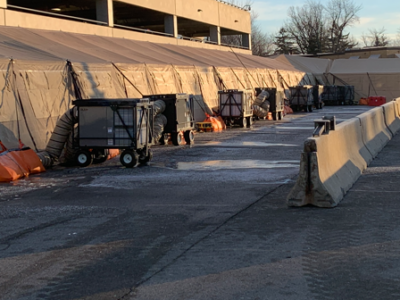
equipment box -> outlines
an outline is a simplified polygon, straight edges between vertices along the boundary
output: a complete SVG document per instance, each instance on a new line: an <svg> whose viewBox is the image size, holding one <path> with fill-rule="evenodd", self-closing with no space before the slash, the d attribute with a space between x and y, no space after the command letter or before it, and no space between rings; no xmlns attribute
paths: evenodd
<svg viewBox="0 0 400 300"><path fill-rule="evenodd" d="M219 112L221 116L227 125L238 124L242 127L246 127L251 125L253 112L252 106L253 98L253 90L225 90L223 91L218 91L219 105Z"/></svg>
<svg viewBox="0 0 400 300"><path fill-rule="evenodd" d="M265 99L270 102L270 107L269 112L271 112L273 120L281 120L283 116L284 106L284 92L285 91L274 88L257 88L255 89L256 95L256 97L264 90L268 92L269 96Z"/></svg>
<svg viewBox="0 0 400 300"><path fill-rule="evenodd" d="M314 103L313 90L314 90L313 86L297 86L295 87L289 87L287 96L289 101L290 106L293 110L294 111L299 111L304 109L307 112L312 112Z"/></svg>
<svg viewBox="0 0 400 300"><path fill-rule="evenodd" d="M321 95L321 99L324 103L326 105L350 105L354 104L354 86L348 86L350 85L343 86L339 86L334 85L330 86L324 86L323 91Z"/></svg>
<svg viewBox="0 0 400 300"><path fill-rule="evenodd" d="M153 106L148 99L90 99L86 100L77 100L72 103L77 107L78 119L78 135L74 139L76 142L74 146L78 149L78 153L76 157L77 164L82 167L90 165L99 152L106 156L106 150L111 149L124 149L120 157L122 165L129 167L135 166L138 162L145 163L151 160L152 156L150 149L152 143L153 127Z"/></svg>
<svg viewBox="0 0 400 300"><path fill-rule="evenodd" d="M152 103L158 100L162 100L165 104L165 109L161 113L167 118L167 122L164 128L163 135L160 141L163 145L168 141L169 135L174 145L179 145L182 141L182 135L188 145L194 143L194 135L193 131L194 127L194 110L193 101L188 94L160 94L158 95L152 95L144 96L145 98L149 98Z"/></svg>

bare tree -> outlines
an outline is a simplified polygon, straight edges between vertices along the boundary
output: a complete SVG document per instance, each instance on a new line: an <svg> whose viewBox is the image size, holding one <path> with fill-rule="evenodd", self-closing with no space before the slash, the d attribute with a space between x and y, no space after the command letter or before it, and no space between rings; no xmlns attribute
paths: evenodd
<svg viewBox="0 0 400 300"><path fill-rule="evenodd" d="M386 31L384 27L380 28L382 29L375 29L377 28L369 29L368 30L368 34L363 34L362 36L362 40L366 48L367 47L384 47L390 44L390 40L385 36L385 31Z"/></svg>
<svg viewBox="0 0 400 300"><path fill-rule="evenodd" d="M253 26L252 29L252 36L251 34L252 42L252 53L253 55L262 56L267 56L273 53L274 53L276 47L274 41L274 35L272 34L265 33L261 30L259 26Z"/></svg>
<svg viewBox="0 0 400 300"><path fill-rule="evenodd" d="M255 10L250 10L251 24L251 38L252 54L260 56L266 56L273 53L275 48L274 39L273 35L264 32L257 23L258 14ZM242 35L225 35L221 37L221 42L224 44L238 46L242 46ZM245 8L250 9L254 2L253 0L247 0L243 1L237 0L229 0L228 2L234 5Z"/></svg>
<svg viewBox="0 0 400 300"><path fill-rule="evenodd" d="M301 53L314 53L323 52L323 46L326 42L327 37L326 30L326 20L323 13L324 11L324 6L318 2L311 0L301 7L290 7L288 11L289 20L285 25L285 29L295 40Z"/></svg>
<svg viewBox="0 0 400 300"><path fill-rule="evenodd" d="M288 11L289 20L285 24L284 28L295 40L301 53L314 54L321 52L340 52L353 47L357 44L345 31L348 27L359 21L357 14L360 10L361 6L356 4L351 0L331 0L324 6L321 2L313 0L309 0L301 7L290 7Z"/></svg>

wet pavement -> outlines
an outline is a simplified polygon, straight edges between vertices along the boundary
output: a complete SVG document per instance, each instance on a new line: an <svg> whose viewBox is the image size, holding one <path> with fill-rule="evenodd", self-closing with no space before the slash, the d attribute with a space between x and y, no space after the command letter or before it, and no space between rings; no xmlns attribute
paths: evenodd
<svg viewBox="0 0 400 300"><path fill-rule="evenodd" d="M303 142L312 132L314 119L334 114L339 122L366 111L367 107L348 106L344 107L327 107L320 111L291 115L278 122L258 120L252 128L231 128L221 133L197 133L194 146L154 146L154 161L148 166L131 169L121 167L118 158L86 168L56 167L45 173L8 184L0 184L0 299L292 299L400 299L400 261L400 224L398 199L400 171L399 145L400 137L396 136L373 162L336 209L301 208L295 209L286 207L285 199L296 179Z"/></svg>

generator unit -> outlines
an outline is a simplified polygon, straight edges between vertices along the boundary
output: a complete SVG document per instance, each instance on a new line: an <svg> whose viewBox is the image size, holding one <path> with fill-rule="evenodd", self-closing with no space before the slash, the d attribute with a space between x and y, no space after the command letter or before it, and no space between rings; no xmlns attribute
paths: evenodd
<svg viewBox="0 0 400 300"><path fill-rule="evenodd" d="M263 90L267 91L269 95L266 100L270 102L270 107L269 112L271 112L273 120L281 120L283 116L284 106L284 92L285 91L274 88L261 87L259 88L255 88L256 96L258 96Z"/></svg>
<svg viewBox="0 0 400 300"><path fill-rule="evenodd" d="M354 104L354 86L347 85L345 86L339 86L334 85L330 86L324 86L324 89L322 94L321 95L321 99L325 104L326 105L350 105Z"/></svg>
<svg viewBox="0 0 400 300"><path fill-rule="evenodd" d="M150 147L153 142L153 104L147 99L90 99L86 100L76 100L72 103L77 107L78 119L78 135L74 139L75 143L74 148L77 148L76 163L80 166L85 167L90 165L98 152L105 154L108 149L119 149L123 150L120 156L120 163L126 167L133 167L140 163L146 163L152 159L152 154Z"/></svg>
<svg viewBox="0 0 400 300"><path fill-rule="evenodd" d="M307 85L305 86L300 86L290 87L287 91L287 99L288 97L290 107L295 111L299 111L304 109L304 111L312 112L313 110L314 100L313 93L314 89L312 85Z"/></svg>
<svg viewBox="0 0 400 300"><path fill-rule="evenodd" d="M180 145L183 137L187 144L192 144L194 141L194 109L193 100L189 94L181 93L183 94L168 94L148 95L143 97L149 98L152 103L158 100L162 100L165 104L165 110L161 113L166 117L167 121L165 126L161 140L160 139L161 144L166 144L170 137L174 145Z"/></svg>
<svg viewBox="0 0 400 300"><path fill-rule="evenodd" d="M221 116L227 125L239 124L242 127L246 127L252 125L252 119L253 111L252 107L253 97L253 90L224 90L222 91L218 91L219 105L219 112Z"/></svg>

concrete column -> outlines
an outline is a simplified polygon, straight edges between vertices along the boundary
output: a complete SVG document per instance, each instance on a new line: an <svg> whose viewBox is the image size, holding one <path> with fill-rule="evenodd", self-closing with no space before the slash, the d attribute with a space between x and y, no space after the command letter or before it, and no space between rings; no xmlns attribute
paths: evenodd
<svg viewBox="0 0 400 300"><path fill-rule="evenodd" d="M242 46L248 48L249 48L250 51L251 49L251 35L249 34L242 34Z"/></svg>
<svg viewBox="0 0 400 300"><path fill-rule="evenodd" d="M218 26L210 26L210 40L213 42L217 43L219 45L221 44L221 40L220 27Z"/></svg>
<svg viewBox="0 0 400 300"><path fill-rule="evenodd" d="M0 8L7 8L7 0L0 0Z"/></svg>
<svg viewBox="0 0 400 300"><path fill-rule="evenodd" d="M177 16L175 15L168 15L164 17L164 19L165 33L172 34L175 38L178 37L178 31Z"/></svg>
<svg viewBox="0 0 400 300"><path fill-rule="evenodd" d="M107 22L108 26L113 27L114 25L114 19L113 4L113 0L96 0L96 16L98 21Z"/></svg>

